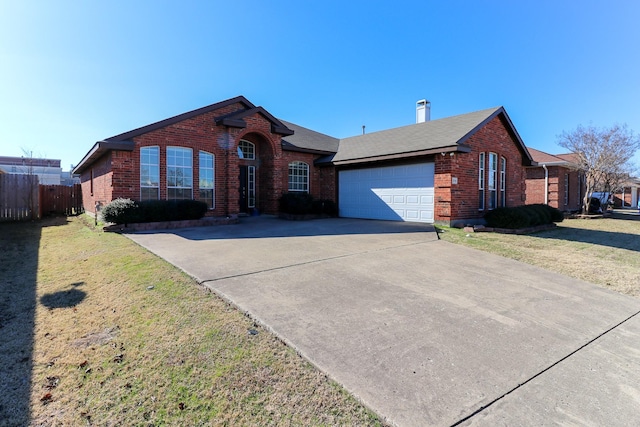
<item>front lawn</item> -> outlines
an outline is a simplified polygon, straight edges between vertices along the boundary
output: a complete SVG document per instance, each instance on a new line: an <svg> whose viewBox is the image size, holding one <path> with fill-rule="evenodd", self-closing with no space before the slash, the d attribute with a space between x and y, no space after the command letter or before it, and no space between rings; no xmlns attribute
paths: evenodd
<svg viewBox="0 0 640 427"><path fill-rule="evenodd" d="M618 292L634 296L640 296L640 222L626 219L603 218L599 219L568 219L559 224L556 229L544 231L529 235L515 235L492 233L467 233L459 229L443 227L438 227L441 239L514 259L602 286Z"/></svg>
<svg viewBox="0 0 640 427"><path fill-rule="evenodd" d="M48 219L38 223L0 224L0 394L0 426L164 425L183 426L214 425L382 425L378 418L274 336L174 267L122 236L95 230L87 217Z"/></svg>

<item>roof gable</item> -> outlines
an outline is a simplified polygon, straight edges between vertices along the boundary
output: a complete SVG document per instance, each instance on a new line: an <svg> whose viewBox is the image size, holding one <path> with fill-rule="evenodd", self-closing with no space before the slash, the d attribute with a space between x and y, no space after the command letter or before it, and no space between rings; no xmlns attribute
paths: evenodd
<svg viewBox="0 0 640 427"><path fill-rule="evenodd" d="M239 96L234 98L233 98L194 110L177 115L139 128L117 135L105 139L105 141L125 141L149 132L166 127L171 125L197 116L203 114L223 108L236 103L239 103L243 105L248 109L257 108L243 96Z"/></svg>
<svg viewBox="0 0 640 427"><path fill-rule="evenodd" d="M340 140L338 152L332 159L335 165L371 161L379 159L409 157L425 154L431 154L439 152L456 151L469 152L470 148L464 145L467 140L481 128L496 116L503 115L507 124L508 129L514 137L527 163L531 163L531 157L503 107L497 107L489 109L401 127L343 139Z"/></svg>
<svg viewBox="0 0 640 427"><path fill-rule="evenodd" d="M243 118L256 114L260 114L271 123L271 132L283 135L292 135L294 132L290 129L281 121L272 115L262 107L255 107L245 110L241 110L215 119L217 124L231 127L246 128L246 123Z"/></svg>

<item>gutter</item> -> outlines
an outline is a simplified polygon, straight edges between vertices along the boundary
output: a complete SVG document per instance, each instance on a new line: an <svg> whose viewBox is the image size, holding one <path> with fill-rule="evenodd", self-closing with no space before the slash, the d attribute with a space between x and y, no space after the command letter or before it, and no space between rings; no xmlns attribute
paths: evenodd
<svg viewBox="0 0 640 427"><path fill-rule="evenodd" d="M549 181L548 170L546 164L541 164L541 165L545 172L545 182L544 186L545 190L545 199L544 203L548 205L549 185Z"/></svg>

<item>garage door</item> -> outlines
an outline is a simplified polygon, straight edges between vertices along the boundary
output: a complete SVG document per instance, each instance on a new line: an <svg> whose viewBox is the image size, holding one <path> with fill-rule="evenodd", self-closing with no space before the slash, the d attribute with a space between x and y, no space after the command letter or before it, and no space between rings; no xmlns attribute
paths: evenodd
<svg viewBox="0 0 640 427"><path fill-rule="evenodd" d="M422 163L416 164L339 171L339 215L343 217L434 223L434 163Z"/></svg>

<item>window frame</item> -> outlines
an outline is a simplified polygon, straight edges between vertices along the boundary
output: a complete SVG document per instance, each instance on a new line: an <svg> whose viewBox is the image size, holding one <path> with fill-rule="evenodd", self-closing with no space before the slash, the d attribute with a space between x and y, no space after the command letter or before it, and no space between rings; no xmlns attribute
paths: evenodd
<svg viewBox="0 0 640 427"><path fill-rule="evenodd" d="M569 173L565 173L564 182L564 205L567 206L569 205L570 190L569 186L570 180Z"/></svg>
<svg viewBox="0 0 640 427"><path fill-rule="evenodd" d="M500 160L500 181L499 186L500 190L499 205L501 207L506 207L506 171L507 161L505 157L501 155Z"/></svg>
<svg viewBox="0 0 640 427"><path fill-rule="evenodd" d="M139 178L140 184L140 201L151 200L160 200L160 147L156 145L157 146L145 146L140 148L140 174ZM146 165L149 169L149 178L148 182L151 183L152 179L151 174L151 167L156 168L157 180L157 185L143 185L143 166ZM157 159L157 163L146 163L143 153L152 149L155 149L155 154ZM145 195L144 189L157 189L155 198L147 197L151 192L147 190Z"/></svg>
<svg viewBox="0 0 640 427"><path fill-rule="evenodd" d="M497 153L489 152L488 161L488 179L489 203L488 209L491 210L497 208L498 198L498 181L497 183L498 177L498 157Z"/></svg>
<svg viewBox="0 0 640 427"><path fill-rule="evenodd" d="M247 167L247 208L256 208L256 167L252 165Z"/></svg>
<svg viewBox="0 0 640 427"><path fill-rule="evenodd" d="M240 159L249 160L255 160L256 156L255 155L255 144L247 140L241 139L238 144L238 155Z"/></svg>
<svg viewBox="0 0 640 427"><path fill-rule="evenodd" d="M215 209L215 155L206 151L199 150L199 199L208 204L210 210ZM203 166L203 156L210 159L210 167L207 165ZM211 177L210 184L207 184L209 176L208 175L203 179L203 172L210 172Z"/></svg>
<svg viewBox="0 0 640 427"><path fill-rule="evenodd" d="M193 149L189 147L175 146L166 146L166 174L167 196L167 200L193 200ZM189 186L174 185L170 185L170 181L172 177L171 172L174 167L176 170L175 178L177 185L180 178L180 183L188 182ZM174 156L170 155L173 150L184 153L189 152L188 156L175 157L176 163L175 165L171 165L171 161ZM189 197L178 197L172 196L172 190L178 192L182 192L185 190L189 190ZM178 177L178 169L185 170L189 170L189 176ZM188 166L176 164L179 159L182 160L189 159L189 164Z"/></svg>
<svg viewBox="0 0 640 427"><path fill-rule="evenodd" d="M481 211L485 210L485 166L486 156L484 152L479 152L479 163L478 182L478 186L479 196L478 200L479 204L478 210Z"/></svg>
<svg viewBox="0 0 640 427"><path fill-rule="evenodd" d="M288 166L288 191L291 192L305 193L309 193L309 180L310 168L308 163L301 161L296 160L289 163Z"/></svg>

